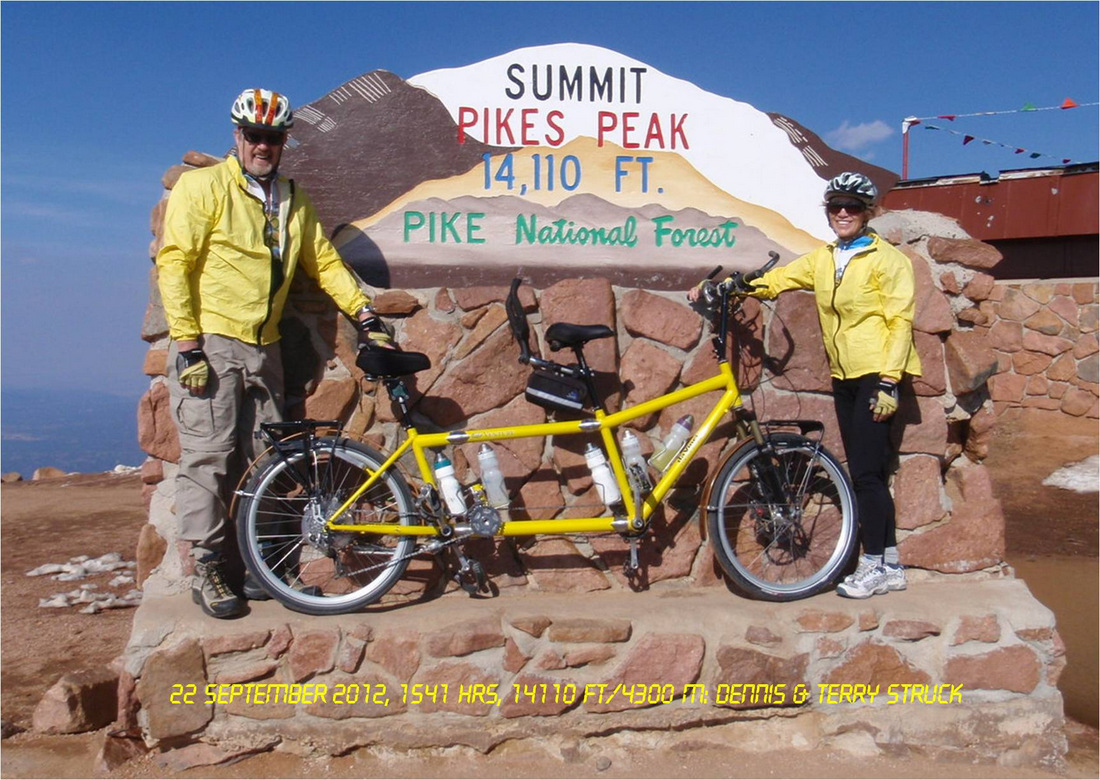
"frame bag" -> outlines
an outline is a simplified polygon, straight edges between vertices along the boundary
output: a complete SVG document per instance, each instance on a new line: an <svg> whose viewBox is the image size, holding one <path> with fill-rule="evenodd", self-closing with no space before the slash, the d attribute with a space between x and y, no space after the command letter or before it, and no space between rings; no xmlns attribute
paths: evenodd
<svg viewBox="0 0 1100 780"><path fill-rule="evenodd" d="M528 401L549 410L580 411L584 409L587 393L585 383L579 379L547 371L535 370L528 379L525 396Z"/></svg>

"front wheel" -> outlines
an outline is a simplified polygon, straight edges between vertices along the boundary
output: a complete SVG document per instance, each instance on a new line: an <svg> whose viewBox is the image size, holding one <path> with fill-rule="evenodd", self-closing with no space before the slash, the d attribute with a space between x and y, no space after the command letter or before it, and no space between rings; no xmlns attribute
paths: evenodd
<svg viewBox="0 0 1100 780"><path fill-rule="evenodd" d="M361 534L328 530L325 522L385 460L382 455L367 447L341 439L319 437L297 451L272 455L246 484L236 515L238 540L246 566L267 592L290 609L314 615L346 614L378 600L402 577L415 543L411 536ZM417 513L406 480L392 467L346 511L341 520L348 523L410 525Z"/></svg>
<svg viewBox="0 0 1100 780"><path fill-rule="evenodd" d="M805 437L792 434L777 434L767 437L774 451L770 455L754 442L735 451L716 476L707 509L709 535L720 566L736 588L750 597L772 601L790 601L810 596L830 587L845 567L857 546L856 510L851 483L838 460L821 445Z"/></svg>

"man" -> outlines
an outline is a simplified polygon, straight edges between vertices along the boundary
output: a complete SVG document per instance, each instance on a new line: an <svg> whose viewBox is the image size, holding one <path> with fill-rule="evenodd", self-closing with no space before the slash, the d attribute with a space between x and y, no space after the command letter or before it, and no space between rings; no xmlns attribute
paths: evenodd
<svg viewBox="0 0 1100 780"><path fill-rule="evenodd" d="M224 551L232 492L255 452L258 424L283 419L283 378L278 325L292 278L298 267L318 282L344 313L358 321L362 343L386 346L392 338L322 229L312 203L294 181L278 175L278 166L294 115L287 97L269 90L248 89L232 105L235 148L222 164L183 173L170 194L164 224L164 246L157 254L158 281L172 341L169 356L169 385L182 448L175 499L181 539L191 542L196 575L191 595L207 614L217 618L232 618L244 613L244 602L227 586ZM245 596L266 598L258 584L246 577Z"/></svg>

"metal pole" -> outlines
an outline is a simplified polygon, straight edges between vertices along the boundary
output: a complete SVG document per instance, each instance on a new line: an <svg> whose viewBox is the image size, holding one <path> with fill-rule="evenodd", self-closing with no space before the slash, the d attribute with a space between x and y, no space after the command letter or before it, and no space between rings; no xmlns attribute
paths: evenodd
<svg viewBox="0 0 1100 780"><path fill-rule="evenodd" d="M903 133L903 139L902 179L907 181L909 166L909 147L910 139L909 132L911 125L920 123L916 117L908 117L903 120L902 135Z"/></svg>

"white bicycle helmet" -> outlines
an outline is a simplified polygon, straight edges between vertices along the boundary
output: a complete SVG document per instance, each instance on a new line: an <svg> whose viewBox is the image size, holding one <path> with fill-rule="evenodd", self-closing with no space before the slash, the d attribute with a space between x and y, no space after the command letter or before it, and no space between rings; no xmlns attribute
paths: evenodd
<svg viewBox="0 0 1100 780"><path fill-rule="evenodd" d="M231 116L234 123L239 126L266 129L282 132L289 130L293 125L293 113L287 96L265 89L246 89L236 98L231 109Z"/></svg>
<svg viewBox="0 0 1100 780"><path fill-rule="evenodd" d="M845 172L836 176L830 181L824 194L825 201L837 196L848 196L859 200L869 206L873 204L878 196L877 189L873 183L866 175L856 172Z"/></svg>

